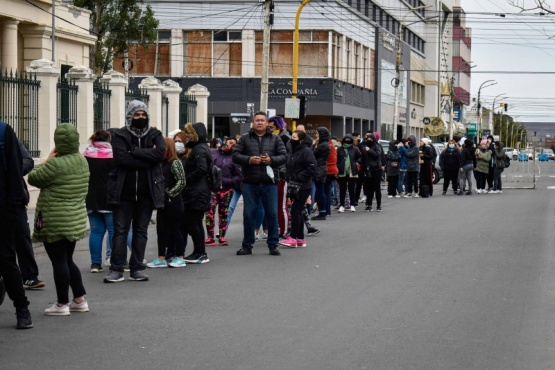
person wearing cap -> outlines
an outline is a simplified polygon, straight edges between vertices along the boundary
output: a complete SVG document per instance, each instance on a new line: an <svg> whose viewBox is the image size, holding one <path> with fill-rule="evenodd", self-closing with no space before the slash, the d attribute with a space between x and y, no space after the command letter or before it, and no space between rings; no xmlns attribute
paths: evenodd
<svg viewBox="0 0 555 370"><path fill-rule="evenodd" d="M433 194L432 191L433 182L432 179L432 161L434 157L432 150L430 147L432 141L428 138L425 137L420 140L420 146L419 150L420 154L420 178L419 176L420 184L420 197L426 198Z"/></svg>
<svg viewBox="0 0 555 370"><path fill-rule="evenodd" d="M477 166L476 164L475 175L477 184L476 188L476 194L487 194L486 187L487 178L489 171L489 166L492 155L491 151L489 149L489 144L487 139L483 139L480 143L480 147L475 152L476 156Z"/></svg>
<svg viewBox="0 0 555 370"><path fill-rule="evenodd" d="M144 272L145 268L144 257L148 234L148 228L152 215L152 210L164 207L165 191L162 164L166 150L166 145L161 131L151 126L148 108L142 101L134 100L128 104L126 115L126 125L122 128L110 130L115 168L111 171L108 181L108 193L107 202L113 209L114 234L113 239L110 272L104 279L104 283L116 283L124 280L123 274L127 251L127 238L131 224L133 229L131 256L129 260L130 274L130 280L137 281L148 281L148 277Z"/></svg>

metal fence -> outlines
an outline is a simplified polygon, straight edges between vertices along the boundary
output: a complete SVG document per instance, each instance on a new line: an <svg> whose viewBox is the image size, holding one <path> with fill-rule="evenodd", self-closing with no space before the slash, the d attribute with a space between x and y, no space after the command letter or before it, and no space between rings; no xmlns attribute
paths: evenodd
<svg viewBox="0 0 555 370"><path fill-rule="evenodd" d="M191 122L195 119L196 115L196 111L197 103L195 96L191 94L180 94L179 107L179 127L182 131L187 123Z"/></svg>
<svg viewBox="0 0 555 370"><path fill-rule="evenodd" d="M73 80L60 77L57 84L57 124L66 123L70 123L77 127L77 105L78 87Z"/></svg>
<svg viewBox="0 0 555 370"><path fill-rule="evenodd" d="M110 107L111 91L107 83L101 83L98 79L94 82L93 86L94 104L93 102L94 118L94 127L95 131L100 130L107 130L110 126Z"/></svg>
<svg viewBox="0 0 555 370"><path fill-rule="evenodd" d="M131 89L126 89L125 94L125 107L126 105L126 108L130 101L134 100L138 100L141 101L147 105L149 101L150 97L146 89L136 88L129 88Z"/></svg>
<svg viewBox="0 0 555 370"><path fill-rule="evenodd" d="M16 133L19 139L25 146L33 157L39 157L40 153L38 146L38 94L40 86L40 81L37 81L35 74L23 72L8 73L0 71L0 119L11 125Z"/></svg>

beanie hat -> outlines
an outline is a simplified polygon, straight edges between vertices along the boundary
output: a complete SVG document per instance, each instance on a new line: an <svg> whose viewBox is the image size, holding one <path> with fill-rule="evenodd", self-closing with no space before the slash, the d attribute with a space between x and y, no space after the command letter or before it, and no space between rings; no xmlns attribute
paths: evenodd
<svg viewBox="0 0 555 370"><path fill-rule="evenodd" d="M484 140L481 140L480 144L487 144L487 140L486 139L482 139Z"/></svg>
<svg viewBox="0 0 555 370"><path fill-rule="evenodd" d="M373 134L377 141L379 141L381 136L380 137L380 133L377 131L375 132L373 132Z"/></svg>
<svg viewBox="0 0 555 370"><path fill-rule="evenodd" d="M421 139L425 144L426 145L430 145L431 141L429 138L425 137Z"/></svg>

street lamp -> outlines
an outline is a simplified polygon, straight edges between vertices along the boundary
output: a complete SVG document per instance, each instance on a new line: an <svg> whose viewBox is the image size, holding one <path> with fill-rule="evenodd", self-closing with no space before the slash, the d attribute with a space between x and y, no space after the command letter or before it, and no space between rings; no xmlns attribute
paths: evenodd
<svg viewBox="0 0 555 370"><path fill-rule="evenodd" d="M296 13L295 24L294 38L293 53L293 63L292 86L292 98L295 99L297 98L297 89L298 71L299 49L299 30L300 16L301 12L305 5L306 5L312 0L304 0L299 6ZM296 130L296 121L294 118L292 121L292 127L293 131Z"/></svg>
<svg viewBox="0 0 555 370"><path fill-rule="evenodd" d="M508 97L504 96L507 93L503 93L498 95L493 99L492 112L492 121L493 125L492 130L492 135L494 134L495 130L495 114L496 104L496 100L500 97L503 99L508 99ZM502 134L503 116L502 118L503 112L502 110L501 113L501 118L499 126L499 137L501 141Z"/></svg>
<svg viewBox="0 0 555 370"><path fill-rule="evenodd" d="M478 93L478 106L479 126L478 137L478 141L481 140L482 134L482 123L481 104L480 98L481 94L481 90L482 88L486 88L494 85L498 83L494 80L487 80L482 83L479 88ZM488 83L490 83L489 85L485 86L484 85Z"/></svg>
<svg viewBox="0 0 555 370"><path fill-rule="evenodd" d="M398 108L399 100L399 89L401 74L402 53L403 31L404 22L407 16L413 12L422 9L430 7L432 5L427 5L425 6L419 6L411 9L404 14L400 22L398 37L396 64L395 70L396 72L396 77L392 82L395 89L394 96L393 128L392 132L394 132L397 128L398 123L399 107ZM410 119L406 119L406 135L408 136L410 132Z"/></svg>

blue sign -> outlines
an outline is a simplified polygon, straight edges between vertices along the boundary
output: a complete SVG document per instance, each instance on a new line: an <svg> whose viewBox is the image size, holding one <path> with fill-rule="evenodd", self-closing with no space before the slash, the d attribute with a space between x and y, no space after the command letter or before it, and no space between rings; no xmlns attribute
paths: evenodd
<svg viewBox="0 0 555 370"><path fill-rule="evenodd" d="M460 122L461 120L461 109L459 108L453 110L453 117L454 121Z"/></svg>

